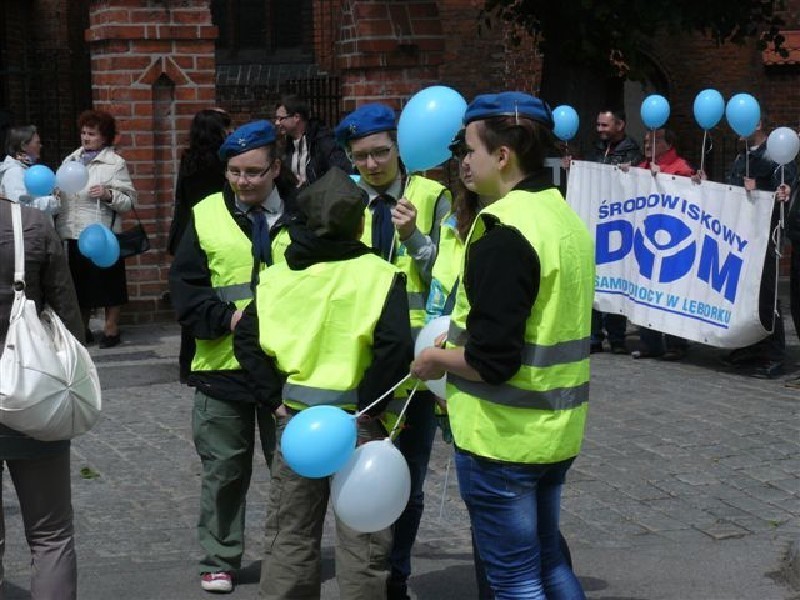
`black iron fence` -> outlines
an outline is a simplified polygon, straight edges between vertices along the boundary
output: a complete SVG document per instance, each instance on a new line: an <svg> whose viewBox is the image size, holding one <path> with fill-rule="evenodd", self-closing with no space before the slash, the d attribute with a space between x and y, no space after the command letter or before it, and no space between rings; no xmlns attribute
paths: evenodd
<svg viewBox="0 0 800 600"><path fill-rule="evenodd" d="M75 149L79 142L76 120L81 111L91 107L91 78L88 55L76 55L65 50L54 52L40 52L23 55L16 63L0 62L0 128L18 125L36 125L43 143L42 162L56 168L65 155ZM5 140L5 131L0 131L0 139Z"/></svg>

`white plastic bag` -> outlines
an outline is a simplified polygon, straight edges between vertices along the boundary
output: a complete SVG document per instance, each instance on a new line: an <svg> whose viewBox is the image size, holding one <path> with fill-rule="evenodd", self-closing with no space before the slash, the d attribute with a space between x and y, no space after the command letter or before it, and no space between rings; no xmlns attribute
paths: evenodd
<svg viewBox="0 0 800 600"><path fill-rule="evenodd" d="M12 210L15 238L15 276L16 291L5 345L0 356L0 423L42 441L64 440L85 433L99 420L101 406L101 391L97 372L89 353L66 328L58 316L48 307L38 316L34 301L27 299L24 290L24 253L20 207L13 203Z"/></svg>

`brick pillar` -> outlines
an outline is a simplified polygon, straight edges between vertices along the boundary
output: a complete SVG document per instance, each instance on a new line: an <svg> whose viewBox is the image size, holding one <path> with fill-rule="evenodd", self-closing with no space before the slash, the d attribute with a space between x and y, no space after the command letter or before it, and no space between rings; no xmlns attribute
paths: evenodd
<svg viewBox="0 0 800 600"><path fill-rule="evenodd" d="M437 1L424 1L408 2L400 0L345 0L343 4L336 53L338 71L342 74L343 109L347 112L366 102L381 101L400 109L407 99L422 88L440 82L439 67L444 59L445 43Z"/></svg>
<svg viewBox="0 0 800 600"><path fill-rule="evenodd" d="M124 318L138 322L172 318L171 310L160 301L163 292L167 290L169 259L165 250L174 204L174 182L179 163L181 148L185 146L192 117L199 110L215 105L215 41L218 29L211 24L209 0L183 0L179 3L153 0L93 0L90 9L90 25L86 33L91 55L93 104L95 108L108 111L116 117L120 134L116 148L126 160L138 193L137 212L148 232L153 249L147 253L127 260L127 276L131 302L123 313ZM127 214L123 226L130 226L135 220L132 213Z"/></svg>

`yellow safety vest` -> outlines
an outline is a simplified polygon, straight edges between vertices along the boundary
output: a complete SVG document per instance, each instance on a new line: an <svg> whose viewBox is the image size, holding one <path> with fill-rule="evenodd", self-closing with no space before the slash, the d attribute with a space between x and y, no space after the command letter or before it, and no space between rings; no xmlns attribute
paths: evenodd
<svg viewBox="0 0 800 600"><path fill-rule="evenodd" d="M591 310L594 293L594 244L585 226L556 189L538 192L513 191L480 212L468 237L467 248L484 235L488 222L494 219L520 232L536 251L540 264L539 291L526 324L521 368L505 383L498 385L469 381L449 372L447 387L448 410L455 442L459 448L479 456L501 461L532 464L554 463L576 456L580 450L589 398L589 358ZM467 338L466 323L470 308L464 285L460 285L448 335L448 346L464 346ZM468 266L466 252L462 277Z"/></svg>
<svg viewBox="0 0 800 600"><path fill-rule="evenodd" d="M451 214L441 222L439 244L435 262L432 271L432 279L426 307L426 323L434 318L447 314L446 305L457 284L463 260L464 244L458 233L455 213Z"/></svg>
<svg viewBox="0 0 800 600"><path fill-rule="evenodd" d="M411 326L415 336L425 323L425 307L429 286L420 276L412 259L404 246L395 235L395 242L392 261L406 276L407 294L410 311ZM445 187L438 182L414 174L409 177L403 196L415 207L417 212L416 223L418 230L425 235L430 235L433 227L437 200L443 192L447 192ZM372 211L368 209L365 213L365 226L361 241L366 245L372 248Z"/></svg>
<svg viewBox="0 0 800 600"><path fill-rule="evenodd" d="M350 260L318 263L299 271L292 271L287 264L275 265L263 274L256 293L260 345L267 355L275 358L277 369L287 377L282 394L284 403L297 410L316 405L333 405L352 410L357 407L357 388L371 362L375 328L399 270L375 255L367 254Z"/></svg>
<svg viewBox="0 0 800 600"><path fill-rule="evenodd" d="M222 193L217 193L206 198L193 207L194 222L199 244L206 255L211 276L211 284L219 298L225 302L233 302L237 309L244 309L252 298L251 281L253 267L252 242L241 229L228 210ZM237 370L241 368L234 355L232 334L227 334L213 340L196 339L196 348L191 367L192 371L210 371ZM273 261L282 263L288 232L282 238L283 229L272 242ZM262 274L268 265L261 265Z"/></svg>

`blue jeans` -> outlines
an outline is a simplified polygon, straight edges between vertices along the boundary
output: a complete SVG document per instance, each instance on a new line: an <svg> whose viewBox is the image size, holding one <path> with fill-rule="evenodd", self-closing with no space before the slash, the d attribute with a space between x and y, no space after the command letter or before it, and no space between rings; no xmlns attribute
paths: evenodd
<svg viewBox="0 0 800 600"><path fill-rule="evenodd" d="M469 511L475 543L496 600L585 600L585 595L577 579L565 560L560 544L559 521L561 489L572 459L550 465L522 465L506 464L485 460L457 450L455 459L461 495Z"/></svg>
<svg viewBox="0 0 800 600"><path fill-rule="evenodd" d="M423 488L437 425L435 414L435 396L429 391L416 392L406 411L406 420L403 428L395 440L395 444L406 459L410 471L411 485L410 497L406 507L394 526L393 546L390 554L391 580L397 582L405 582L411 574L411 553L424 509L424 495Z"/></svg>

